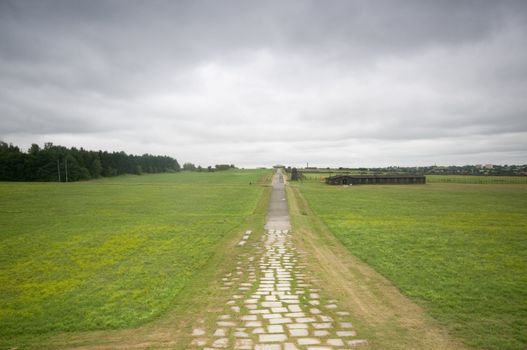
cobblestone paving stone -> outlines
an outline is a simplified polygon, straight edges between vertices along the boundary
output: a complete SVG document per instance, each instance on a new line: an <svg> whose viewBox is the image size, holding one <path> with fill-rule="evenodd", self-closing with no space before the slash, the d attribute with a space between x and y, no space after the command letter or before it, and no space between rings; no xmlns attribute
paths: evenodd
<svg viewBox="0 0 527 350"><path fill-rule="evenodd" d="M305 254L297 250L291 239L289 230L267 230L260 242L253 243L256 252L253 256L242 252L238 257L235 271L226 274L222 279L222 288L234 291L231 298L226 302L223 313L218 316L215 329L195 328L192 333L194 349L230 349L283 350L305 349L309 350L350 349L367 345L367 341L357 338L348 312L339 308L337 300L325 299L317 286L317 281L309 276L305 269ZM250 230L246 232L240 246L249 245Z"/></svg>

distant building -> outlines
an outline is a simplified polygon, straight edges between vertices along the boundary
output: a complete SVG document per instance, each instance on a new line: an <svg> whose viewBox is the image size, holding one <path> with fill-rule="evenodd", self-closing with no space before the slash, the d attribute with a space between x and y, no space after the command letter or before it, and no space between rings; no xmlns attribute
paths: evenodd
<svg viewBox="0 0 527 350"><path fill-rule="evenodd" d="M426 177L422 175L337 175L335 176L331 176L326 178L326 184L333 185L350 185L373 184L426 184Z"/></svg>

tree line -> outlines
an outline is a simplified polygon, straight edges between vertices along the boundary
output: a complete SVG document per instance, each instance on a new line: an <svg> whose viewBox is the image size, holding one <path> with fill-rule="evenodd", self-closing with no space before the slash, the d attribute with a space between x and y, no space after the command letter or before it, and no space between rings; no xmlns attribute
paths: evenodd
<svg viewBox="0 0 527 350"><path fill-rule="evenodd" d="M368 168L362 167L356 168L346 167L332 168L328 167L324 168L311 167L307 167L299 170L308 173L332 173L337 172L341 173L368 174L407 174L430 175L464 175L487 176L527 176L527 165L497 165L488 164L484 165L440 166L402 167L397 166Z"/></svg>
<svg viewBox="0 0 527 350"><path fill-rule="evenodd" d="M0 181L75 181L129 174L173 172L180 171L180 166L176 159L166 156L159 156L144 154L140 156L128 154L124 152L89 151L82 148L78 149L74 147L70 148L49 143L45 143L43 148L33 143L27 152L21 151L19 147L0 141Z"/></svg>
<svg viewBox="0 0 527 350"><path fill-rule="evenodd" d="M196 166L195 164L188 162L183 164L183 166L182 170L189 171L195 171L199 172L206 171L210 172L226 170L232 169L236 169L234 164L216 164L214 167L210 166L206 167L208 168L201 167L200 165Z"/></svg>

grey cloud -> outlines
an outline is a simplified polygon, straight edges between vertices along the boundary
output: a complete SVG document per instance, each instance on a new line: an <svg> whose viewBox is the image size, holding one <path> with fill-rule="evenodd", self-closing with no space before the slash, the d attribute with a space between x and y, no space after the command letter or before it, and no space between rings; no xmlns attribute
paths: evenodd
<svg viewBox="0 0 527 350"><path fill-rule="evenodd" d="M383 155L370 150L390 148L405 153L409 161L424 162L426 152L444 160L476 162L478 152L490 162L502 162L527 156L525 143L507 136L516 133L527 137L526 103L527 87L527 4L523 1L295 1L45 1L0 1L0 138L14 142L31 142L45 138L54 142L86 142L85 148L119 147L134 152L165 152L191 160L212 162L212 155L231 154L232 161L261 166L285 158L282 162L302 160L306 151L321 162L355 161L383 161ZM408 151L408 142L417 142L420 150ZM476 149L464 140L477 137ZM394 155L383 153L388 160Z"/></svg>

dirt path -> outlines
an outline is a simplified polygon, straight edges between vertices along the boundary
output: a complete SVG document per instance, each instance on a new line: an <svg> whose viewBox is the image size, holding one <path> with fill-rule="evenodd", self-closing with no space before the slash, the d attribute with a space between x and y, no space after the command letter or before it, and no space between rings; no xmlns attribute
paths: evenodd
<svg viewBox="0 0 527 350"><path fill-rule="evenodd" d="M336 300L327 298L321 292L319 282L306 271L306 254L298 250L291 237L289 215L283 176L280 170L274 177L265 233L260 241L253 243L256 248L253 254L239 254L235 271L224 274L222 288L235 290L217 318L215 329L194 328L192 332L194 339L192 343L196 348L211 349L226 349L285 350L301 349L324 350L356 347L368 345L366 340L357 338L349 312L341 308ZM243 249L250 237L252 231L247 231L238 245Z"/></svg>
<svg viewBox="0 0 527 350"><path fill-rule="evenodd" d="M286 195L285 186L285 177L282 173L281 169L278 169L272 180L272 189L268 212L267 221L265 227L266 230L287 230L291 229L289 211Z"/></svg>

